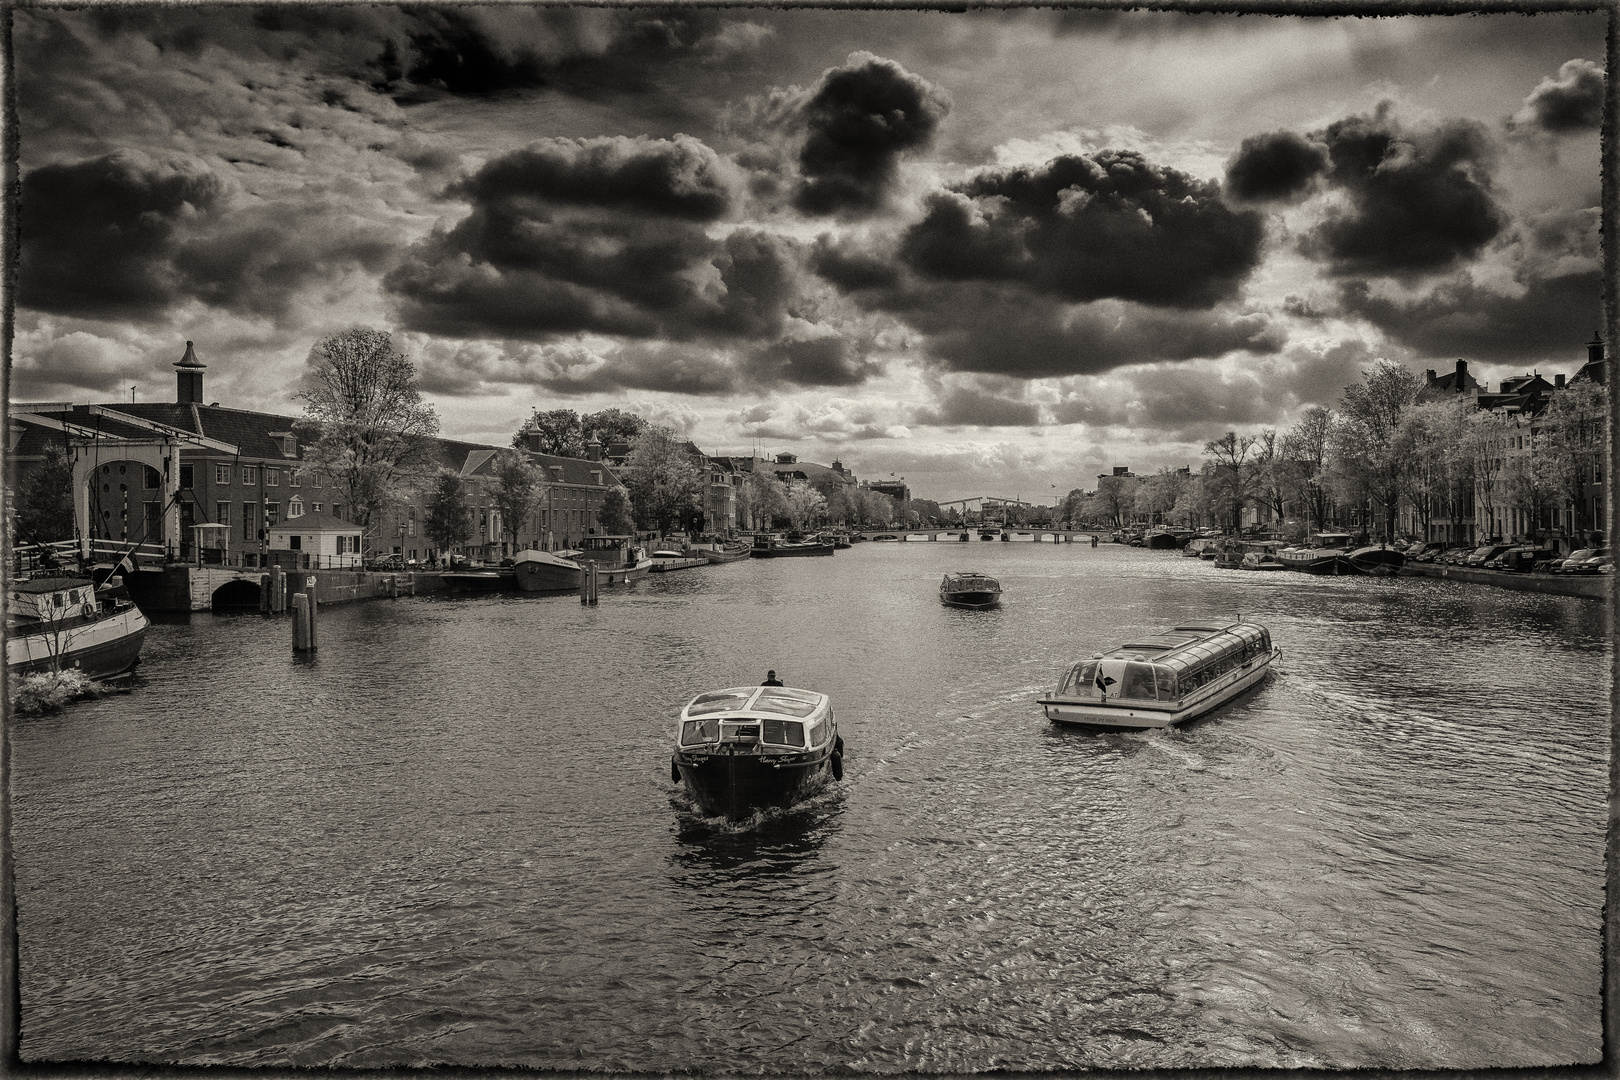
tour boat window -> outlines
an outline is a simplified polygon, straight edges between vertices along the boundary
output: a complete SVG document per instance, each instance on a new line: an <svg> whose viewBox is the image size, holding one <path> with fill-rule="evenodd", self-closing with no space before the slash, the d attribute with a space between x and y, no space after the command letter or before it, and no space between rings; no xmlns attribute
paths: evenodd
<svg viewBox="0 0 1620 1080"><path fill-rule="evenodd" d="M1060 694L1082 697L1096 697L1095 681L1097 665L1095 661L1086 661L1074 665L1070 670Z"/></svg>
<svg viewBox="0 0 1620 1080"><path fill-rule="evenodd" d="M766 719L762 721L762 742L781 744L803 747L805 743L804 724L794 721Z"/></svg>
<svg viewBox="0 0 1620 1080"><path fill-rule="evenodd" d="M1149 664L1130 662L1125 665L1122 696L1127 698L1152 699L1157 698L1157 693L1153 667Z"/></svg>
<svg viewBox="0 0 1620 1080"><path fill-rule="evenodd" d="M754 709L803 718L814 711L819 703L819 696L812 696L808 701L802 692L783 692L783 688L771 688L761 693L755 703Z"/></svg>
<svg viewBox="0 0 1620 1080"><path fill-rule="evenodd" d="M1179 698L1176 671L1166 666L1155 666L1155 673L1159 700L1175 700Z"/></svg>
<svg viewBox="0 0 1620 1080"><path fill-rule="evenodd" d="M700 695L691 702L687 710L687 716L698 716L724 712L734 712L743 708L752 692L750 688L736 691L717 692Z"/></svg>
<svg viewBox="0 0 1620 1080"><path fill-rule="evenodd" d="M701 721L687 720L683 725L681 740L682 745L689 745L717 741L719 737L718 721L712 719Z"/></svg>

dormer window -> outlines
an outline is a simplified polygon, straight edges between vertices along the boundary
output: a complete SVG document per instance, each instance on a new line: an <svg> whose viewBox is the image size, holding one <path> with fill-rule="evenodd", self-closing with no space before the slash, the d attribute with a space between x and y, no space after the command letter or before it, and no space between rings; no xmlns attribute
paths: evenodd
<svg viewBox="0 0 1620 1080"><path fill-rule="evenodd" d="M269 433L271 438L275 440L282 456L292 458L297 457L297 441L295 435L290 432L279 432L275 433Z"/></svg>
<svg viewBox="0 0 1620 1080"><path fill-rule="evenodd" d="M591 470L592 483L599 486L603 483L601 470Z"/></svg>
<svg viewBox="0 0 1620 1080"><path fill-rule="evenodd" d="M549 469L552 475L552 481L559 483L563 482L564 476L564 470L562 466L550 466Z"/></svg>

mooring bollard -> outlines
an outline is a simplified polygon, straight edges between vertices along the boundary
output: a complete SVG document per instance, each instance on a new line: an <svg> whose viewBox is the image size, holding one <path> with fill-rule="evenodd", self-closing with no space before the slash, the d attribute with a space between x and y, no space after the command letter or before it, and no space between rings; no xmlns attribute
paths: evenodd
<svg viewBox="0 0 1620 1080"><path fill-rule="evenodd" d="M259 608L262 615L272 613L271 586L271 575L261 575L260 587Z"/></svg>
<svg viewBox="0 0 1620 1080"><path fill-rule="evenodd" d="M286 610L286 574L280 566L272 566L269 577L270 611L276 614L280 614Z"/></svg>
<svg viewBox="0 0 1620 1080"><path fill-rule="evenodd" d="M308 647L312 651L318 648L318 581L316 577L311 576L306 579L306 586L309 630Z"/></svg>
<svg viewBox="0 0 1620 1080"><path fill-rule="evenodd" d="M294 652L308 652L314 649L310 603L307 594L297 593L292 596L292 607L293 619L292 640Z"/></svg>

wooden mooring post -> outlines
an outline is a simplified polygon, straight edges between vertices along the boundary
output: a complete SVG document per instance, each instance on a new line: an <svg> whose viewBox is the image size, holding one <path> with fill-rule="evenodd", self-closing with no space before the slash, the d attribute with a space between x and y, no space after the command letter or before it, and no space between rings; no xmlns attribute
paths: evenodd
<svg viewBox="0 0 1620 1080"><path fill-rule="evenodd" d="M582 604L596 604L598 600L598 565L593 559L583 563L580 568L580 598Z"/></svg>
<svg viewBox="0 0 1620 1080"><path fill-rule="evenodd" d="M314 637L314 622L311 615L312 607L308 594L300 592L292 595L292 644L295 653L314 651L316 647Z"/></svg>
<svg viewBox="0 0 1620 1080"><path fill-rule="evenodd" d="M287 595L287 585L285 572L281 566L272 566L269 577L269 609L272 614L279 614L286 611Z"/></svg>

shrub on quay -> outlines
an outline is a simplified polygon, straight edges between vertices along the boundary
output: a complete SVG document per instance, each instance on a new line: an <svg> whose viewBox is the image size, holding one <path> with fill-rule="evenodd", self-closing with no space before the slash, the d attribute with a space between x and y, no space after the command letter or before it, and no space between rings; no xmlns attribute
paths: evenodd
<svg viewBox="0 0 1620 1080"><path fill-rule="evenodd" d="M55 711L73 700L95 696L97 687L88 677L76 670L37 672L23 676L14 683L10 703L15 715L37 715Z"/></svg>

